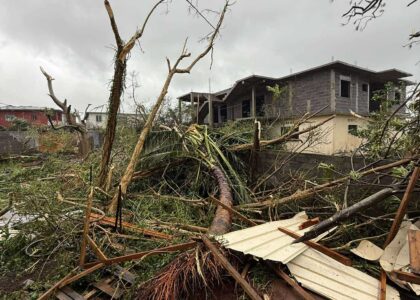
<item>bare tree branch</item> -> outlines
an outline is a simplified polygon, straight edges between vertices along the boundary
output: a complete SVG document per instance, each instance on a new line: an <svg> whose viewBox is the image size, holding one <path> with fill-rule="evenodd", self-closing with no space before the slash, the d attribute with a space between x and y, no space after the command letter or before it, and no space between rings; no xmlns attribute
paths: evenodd
<svg viewBox="0 0 420 300"><path fill-rule="evenodd" d="M158 112L164 100L171 82L175 74L180 73L189 73L196 63L206 55L211 50L214 45L214 41L220 30L226 12L230 4L229 0L226 0L225 4L219 18L219 20L215 30L210 38L207 46L193 61L186 69L178 69L178 66L184 58L190 57L192 55L186 51L187 38L185 41L180 55L173 66L169 70L168 74L157 100L147 118L147 120L140 134L129 163L121 179L120 184L122 193L125 194L133 176L135 168L138 162L143 149L146 138L152 128L153 123ZM110 212L115 212L117 201L117 194L115 194L111 202L109 209ZM170 66L169 59L166 59L168 66Z"/></svg>
<svg viewBox="0 0 420 300"><path fill-rule="evenodd" d="M219 33L222 24L224 19L225 14L230 5L231 4L227 1L220 16L219 20L213 33L210 37L209 40L207 48L194 59L189 66L183 69L178 69L178 65L184 57L189 57L191 53L185 53L181 55L174 67L176 73L190 73L191 69L195 66L195 64L210 52L214 45L214 42L216 37Z"/></svg>
<svg viewBox="0 0 420 300"><path fill-rule="evenodd" d="M78 123L75 114L71 114L71 105L67 105L67 100L61 101L55 95L53 87L52 82L55 79L50 75L41 67L39 68L47 80L49 95L55 104L60 107L66 118L68 124L59 127L55 127L50 116L47 113L47 117L51 125L54 130L64 129L68 129L70 128L75 130L79 132L80 148L80 154L85 157L88 154L90 147L88 139L86 127L85 122ZM90 105L89 103L86 112Z"/></svg>
<svg viewBox="0 0 420 300"><path fill-rule="evenodd" d="M118 48L123 47L123 42L120 36L118 28L115 20L113 11L110 4L108 0L105 0L104 3L105 6L111 23L111 27L114 34L115 40Z"/></svg>
<svg viewBox="0 0 420 300"><path fill-rule="evenodd" d="M159 0L153 7L148 14L141 28L134 33L134 34L125 45L124 45L122 50L118 57L119 60L122 61L126 58L127 55L135 45L136 41L143 35L145 28L151 16L158 6L164 2L166 0Z"/></svg>

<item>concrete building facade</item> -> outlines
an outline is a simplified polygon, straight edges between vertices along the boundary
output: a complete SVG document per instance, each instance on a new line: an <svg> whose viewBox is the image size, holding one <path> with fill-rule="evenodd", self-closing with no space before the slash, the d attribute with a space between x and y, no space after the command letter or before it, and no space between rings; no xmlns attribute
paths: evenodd
<svg viewBox="0 0 420 300"><path fill-rule="evenodd" d="M412 74L395 69L377 72L339 61L335 61L330 63L279 78L254 75L237 80L232 87L215 93L204 93L192 92L179 97L180 109L182 102L190 103L192 107L192 120L200 124L208 124L212 126L219 126L226 122L247 119L280 119L278 127L274 126L273 135L280 134L286 122L291 122L307 113L312 114L317 112L316 116L300 126L299 130L312 125L316 121L321 121L335 114L335 118L321 127L326 132L319 144L309 148L305 151L323 154L335 154L348 152L360 145L361 140L351 133L365 125L370 114L380 109L380 103L374 100L375 91L382 90L388 82L394 83L396 89L388 95L394 100L395 107L406 98L406 85L411 83L404 79ZM266 87L280 86L282 91L280 97L274 98L272 93Z"/></svg>

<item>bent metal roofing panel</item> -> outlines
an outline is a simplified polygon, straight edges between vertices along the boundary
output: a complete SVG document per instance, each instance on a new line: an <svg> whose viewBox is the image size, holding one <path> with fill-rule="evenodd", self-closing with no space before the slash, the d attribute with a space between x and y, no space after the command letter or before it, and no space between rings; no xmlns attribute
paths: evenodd
<svg viewBox="0 0 420 300"><path fill-rule="evenodd" d="M224 247L241 252L245 254L249 254L262 259L276 261L284 263L288 262L307 249L309 247L302 243L292 244L295 239L277 229L280 227L284 227L301 235L313 227L309 227L303 230L299 230L299 225L308 219L305 212L295 215L293 218L279 221L270 222L260 225L228 233L227 234L215 237ZM326 232L315 239L315 241L319 240L330 232Z"/></svg>
<svg viewBox="0 0 420 300"><path fill-rule="evenodd" d="M346 266L335 260L319 252L312 249L307 250L286 264L291 273L304 287L330 299L345 300L374 300L378 299L380 288L380 281L352 267ZM398 291L387 284L386 295L386 299L391 300L395 300L400 299Z"/></svg>

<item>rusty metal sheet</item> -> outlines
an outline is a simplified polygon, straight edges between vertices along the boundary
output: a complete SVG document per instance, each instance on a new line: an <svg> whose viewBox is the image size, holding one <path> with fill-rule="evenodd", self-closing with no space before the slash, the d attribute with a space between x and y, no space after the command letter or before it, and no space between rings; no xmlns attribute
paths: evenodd
<svg viewBox="0 0 420 300"><path fill-rule="evenodd" d="M312 228L313 226L308 227L299 231L299 225L306 221L308 218L305 212L301 212L290 219L270 222L241 230L236 231L223 235L215 237L224 247L267 260L278 261L278 262L287 263L309 247L302 243L295 244L291 244L295 239L277 230L280 227L284 227L301 235ZM314 239L316 242L330 232L326 232Z"/></svg>
<svg viewBox="0 0 420 300"><path fill-rule="evenodd" d="M357 299L372 300L378 299L379 289L379 280L364 273L352 267L346 266L323 254L312 249L308 249L287 264L287 266L292 274L304 287L330 299L345 300ZM400 299L398 291L387 284L386 299L391 300L395 300Z"/></svg>

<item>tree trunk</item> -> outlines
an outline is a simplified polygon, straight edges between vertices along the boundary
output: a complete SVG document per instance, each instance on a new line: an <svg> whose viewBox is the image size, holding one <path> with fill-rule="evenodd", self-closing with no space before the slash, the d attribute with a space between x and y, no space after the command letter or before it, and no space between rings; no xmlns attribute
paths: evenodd
<svg viewBox="0 0 420 300"><path fill-rule="evenodd" d="M109 101L107 125L104 140L102 156L100 167L100 171L99 175L98 184L101 188L104 188L108 172L108 167L110 160L113 142L114 142L117 122L117 116L119 109L121 96L124 86L124 78L126 70L126 60L122 61L118 59L118 57L121 51L119 50L116 54L114 74L110 97Z"/></svg>
<svg viewBox="0 0 420 300"><path fill-rule="evenodd" d="M332 216L316 225L310 230L304 233L304 235L294 241L294 243L306 241L314 238L336 225L341 221L349 219L353 215L358 212L362 211L393 195L394 191L392 188L384 188L366 198L351 206L338 212Z"/></svg>
<svg viewBox="0 0 420 300"><path fill-rule="evenodd" d="M144 146L146 138L152 128L154 120L165 97L168 91L169 86L175 72L170 72L167 77L163 87L159 96L152 110L148 116L147 120L140 134L137 142L129 162L120 182L122 194L125 195L127 191L128 186L131 181L138 161ZM114 214L117 204L117 193L115 193L113 198L109 207L109 212Z"/></svg>
<svg viewBox="0 0 420 300"><path fill-rule="evenodd" d="M232 222L232 217L229 211L219 205L216 210L215 216L209 229L209 234L219 235L224 234L230 231L231 226ZM226 177L222 170L218 166L213 166L211 171L218 184L220 192L220 197L219 201L228 206L232 208L233 204L232 193Z"/></svg>
<svg viewBox="0 0 420 300"><path fill-rule="evenodd" d="M87 132L82 131L84 132L79 132L79 143L80 141L79 149L79 153L81 157L86 158L86 157L91 149L91 147Z"/></svg>

